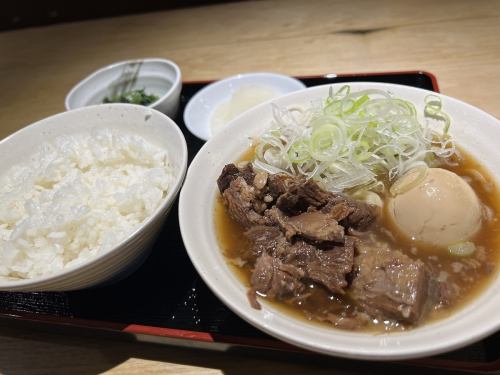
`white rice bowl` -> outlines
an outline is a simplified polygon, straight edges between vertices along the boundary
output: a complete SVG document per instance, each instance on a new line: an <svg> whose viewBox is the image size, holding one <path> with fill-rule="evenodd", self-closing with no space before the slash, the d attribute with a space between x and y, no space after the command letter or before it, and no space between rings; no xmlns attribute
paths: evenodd
<svg viewBox="0 0 500 375"><path fill-rule="evenodd" d="M98 284L118 275L145 255L175 198L183 179L187 163L187 150L184 137L174 122L159 112L139 106L123 104L110 104L84 108L64 113L48 118L23 129L0 142L0 149L6 158L0 162L0 290L61 290L78 289Z"/></svg>

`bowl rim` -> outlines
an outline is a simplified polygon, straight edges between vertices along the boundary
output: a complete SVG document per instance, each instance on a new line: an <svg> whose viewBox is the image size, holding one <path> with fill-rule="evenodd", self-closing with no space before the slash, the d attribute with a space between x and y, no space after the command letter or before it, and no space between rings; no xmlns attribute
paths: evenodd
<svg viewBox="0 0 500 375"><path fill-rule="evenodd" d="M136 240L140 233L144 228L149 227L162 212L175 201L184 181L187 171L188 153L186 140L182 132L173 120L158 110L139 105L124 103L111 103L80 107L69 111L61 112L39 120L18 130L0 141L0 149L4 143L9 142L11 138L22 136L41 124L49 122L55 119L67 116L72 116L81 112L94 111L97 107L100 111L105 106L119 109L122 108L126 111L133 110L145 111L149 114L153 113L160 117L176 134L180 143L180 154L179 173L175 178L167 195L160 204L149 217L145 219L143 223L126 237L114 245L114 247L102 253L78 263L62 269L55 273L28 279L0 280L0 290L7 291L22 291L27 291L29 287L44 287L45 284L68 278L75 274L91 269L95 264L110 259L126 245ZM64 134L54 135L54 139L62 135Z"/></svg>
<svg viewBox="0 0 500 375"><path fill-rule="evenodd" d="M140 58L120 61L112 63L97 69L88 75L73 86L65 97L65 109L69 111L74 109L104 104L132 104L130 103L106 103L87 105L79 107L74 107L70 106L72 97L83 87L89 83L92 80L104 72L113 70L121 66L136 63L143 63L158 62L173 68L175 75L175 79L170 88L154 102L142 107L155 109L153 108L172 94L177 87L182 83L182 75L179 66L172 60L161 58L150 57L148 58Z"/></svg>
<svg viewBox="0 0 500 375"><path fill-rule="evenodd" d="M243 124L237 125L242 119L237 117L224 130L206 143L195 156L187 172L186 179L179 198L179 222L182 236L189 256L198 273L213 292L235 313L243 319L257 328L279 339L305 349L312 350L325 354L354 359L383 360L393 360L412 359L446 352L474 342L500 329L500 319L485 319L489 316L483 308L481 315L475 316L486 318L476 322L474 329L467 333L465 338L458 332L441 340L439 330L441 322L447 322L445 326L448 330L455 327L457 316L485 295L497 291L500 277L500 270L485 289L469 303L449 316L434 322L429 322L412 330L401 333L395 332L389 334L375 335L369 333L344 331L328 328L334 334L354 339L376 336L381 340L376 350L365 347L361 344L354 349L338 344L329 346L322 342L304 342L299 339L297 333L291 334L281 328L283 315L300 327L302 322L283 313L276 314L280 318L279 327L275 327L263 320L268 312L272 315L277 310L265 311L268 306L263 300L263 314L259 315L249 312L248 306L242 304L233 294L234 288L230 286L221 288L220 276L213 275L213 267L228 268L227 262L221 263L217 260L205 265L199 254L203 250L197 249L200 245L193 236L192 222L189 221L189 204L188 189L192 189L195 170L202 159L211 151L212 144L218 139L227 139L243 128ZM481 109L455 98L427 90L397 84L373 82L347 82L316 86L282 96L259 105L247 112L245 117L249 117L261 111L272 102L276 100L284 100L283 106L292 103L284 102L290 97L297 96L296 100L301 100L304 92L331 87L338 88L344 85L349 85L354 89L373 87L387 90L396 89L413 91L423 94L439 96L470 112L489 118L493 125L500 125L499 120ZM436 340L425 344L420 343L409 346L399 345L399 338L416 338L414 332L421 332L427 336L436 335ZM227 158L223 157L216 162L220 168ZM381 344L386 339L393 343L387 347ZM200 221L202 226L210 225L203 217ZM207 227L206 232L215 231L213 227ZM234 281L240 286L246 288L241 281ZM237 279L232 270L228 270L233 276L233 280ZM463 321L463 317L459 316L459 323ZM222 253L219 246L218 252ZM315 325L306 324L310 327ZM239 156L235 154L234 159Z"/></svg>
<svg viewBox="0 0 500 375"><path fill-rule="evenodd" d="M205 141L209 140L212 136L206 137L197 130L201 127L194 126L190 118L190 114L194 111L199 104L200 99L206 96L212 96L211 92L219 87L227 84L232 81L237 81L241 79L245 79L255 77L267 77L275 80L279 79L283 81L286 81L297 86L296 92L306 88L306 85L298 79L284 74L271 72L253 72L241 73L226 77L209 83L193 95L186 105L183 114L183 120L188 130L198 138ZM211 125L208 118L206 122L209 127ZM216 105L221 103L223 99L220 99ZM275 99L278 97L287 94L283 94L273 98ZM295 92L293 91L288 91L287 93ZM213 111L214 107L210 109Z"/></svg>

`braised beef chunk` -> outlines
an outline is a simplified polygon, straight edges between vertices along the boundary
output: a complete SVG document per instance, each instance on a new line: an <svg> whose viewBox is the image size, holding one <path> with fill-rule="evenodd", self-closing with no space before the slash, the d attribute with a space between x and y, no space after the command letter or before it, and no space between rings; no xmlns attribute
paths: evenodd
<svg viewBox="0 0 500 375"><path fill-rule="evenodd" d="M294 237L299 236L314 241L342 241L344 237L344 228L338 224L333 215L329 212L315 211L302 213L296 216L287 216L279 209L275 207L266 211L265 215L273 223L279 226L284 232L287 239L290 240Z"/></svg>
<svg viewBox="0 0 500 375"><path fill-rule="evenodd" d="M227 164L223 169L221 174L217 180L217 184L220 192L223 193L237 177L243 177L247 184L252 185L255 175L253 168L251 163L247 163L244 167L240 169L233 164Z"/></svg>
<svg viewBox="0 0 500 375"><path fill-rule="evenodd" d="M272 226L257 225L249 228L244 234L251 242L251 250L253 254L257 257L264 253L270 254L274 254L279 242L280 243L283 240L283 236L278 227Z"/></svg>
<svg viewBox="0 0 500 375"><path fill-rule="evenodd" d="M420 246L400 244L383 221L375 223L381 212L378 207L355 200L346 195L323 190L321 183L301 177L284 174L272 174L256 169L250 163L243 165L227 164L217 181L227 213L241 226L237 234L243 237L227 245L228 256L251 278L248 299L253 308L259 309L261 297L280 301L303 313L308 319L325 322L342 329L357 330L366 326L385 331L407 329L426 319L438 309L452 308L477 275L491 273L495 266L489 265L486 246L478 246L473 257L443 263L443 259L420 251Z"/></svg>
<svg viewBox="0 0 500 375"><path fill-rule="evenodd" d="M287 183L284 190L279 197L276 203L276 207L277 207L289 215L296 215L301 213L312 207L321 207L328 203L328 202L331 197L332 193L325 191L319 187L317 183L311 180L305 180L301 178L298 178Z"/></svg>
<svg viewBox="0 0 500 375"><path fill-rule="evenodd" d="M288 215L297 215L301 213L306 212L309 206L305 200L301 200L297 194L286 193L282 193L284 194L279 195L277 199L275 207L279 209Z"/></svg>
<svg viewBox="0 0 500 375"><path fill-rule="evenodd" d="M350 206L347 202L340 202L342 203L334 204L328 204L324 207L321 210L321 212L329 214L332 218L338 222L339 222L345 219L351 214L353 213L354 209L354 208Z"/></svg>
<svg viewBox="0 0 500 375"><path fill-rule="evenodd" d="M307 202L309 206L318 207L324 206L329 200L333 193L321 189L317 183L311 180L308 180L304 183L296 186L295 191L289 191L292 193L296 193L299 197Z"/></svg>
<svg viewBox="0 0 500 375"><path fill-rule="evenodd" d="M318 251L316 258L311 260L306 267L306 271L307 277L326 288L331 292L337 294L344 294L348 284L345 276L353 270L354 246L354 240L350 237L346 236L344 246L336 246L330 250L322 251Z"/></svg>
<svg viewBox="0 0 500 375"><path fill-rule="evenodd" d="M347 233L358 236L377 219L378 208L349 198L343 195L325 191L316 182L281 174L270 175L261 171L254 171L249 163L241 169L233 165L226 165L217 182L230 216L245 228L244 236L249 240L250 245L244 258L252 264L251 285L249 299L252 306L259 309L257 295L289 303L306 302L311 295L310 286L313 285L331 296L349 301L351 307L348 313L327 309L311 314L318 320L329 321L338 327L357 327L367 324L369 317L385 320L390 319L400 322L415 323L420 319L428 292L429 274L421 261L413 260L399 251L387 249L382 246L370 246Z"/></svg>
<svg viewBox="0 0 500 375"><path fill-rule="evenodd" d="M283 260L284 262L293 264L299 267L304 269L311 260L315 258L318 251L317 247L313 245L302 240L296 240L292 242L287 241L285 237L282 234L281 240L277 244L276 248L273 255Z"/></svg>
<svg viewBox="0 0 500 375"><path fill-rule="evenodd" d="M251 279L252 288L258 293L274 299L284 300L298 296L305 291L305 286L300 280L304 275L302 270L292 265L283 263L280 259L270 256L264 252L256 261L254 270Z"/></svg>
<svg viewBox="0 0 500 375"><path fill-rule="evenodd" d="M275 177L272 179L276 185L276 181L280 181L279 189L286 190L276 199L276 207L289 216L295 216L305 212L314 208L322 208L328 211L337 206L342 205L336 209L343 208L345 211L338 211L346 216L337 219L337 221L345 220L341 224L347 228L351 227L361 230L367 229L377 218L379 209L375 206L360 201L356 201L340 194L325 191L319 187L317 183L311 180L305 181L301 179L296 179L292 181L290 177L285 178L285 182L279 178Z"/></svg>
<svg viewBox="0 0 500 375"><path fill-rule="evenodd" d="M375 220L378 210L373 206L350 199L344 196L323 190L316 182L299 177L293 177L283 174L270 175L261 171L255 172L251 164L247 163L244 167L239 168L232 164L226 165L217 181L219 189L231 216L245 227L255 224L266 224L267 220L261 217L267 209L274 205L284 213L284 218L289 217L292 221L286 225L288 232L287 237L294 236L293 232L300 233L304 237L312 240L325 241L338 240L342 229L338 224L346 228L365 229ZM315 209L320 210L324 215L317 213L309 213ZM321 219L316 225L312 226L313 219ZM337 222L335 226L328 222L333 218Z"/></svg>
<svg viewBox="0 0 500 375"><path fill-rule="evenodd" d="M305 283L310 280L324 287L332 293L345 294L344 290L348 284L346 277L352 270L353 266L354 248L354 240L350 237L346 237L344 245L332 246L327 250L320 250L315 246L300 240L295 241L292 243L286 240L281 232L271 229L267 230L264 228L274 228L276 227L257 226L245 232L247 237L251 239L253 252L259 253L267 259L270 256L280 261L280 265L289 265L301 271L301 276L300 280ZM262 268L257 268L257 262L253 274L262 274ZM252 287L257 290L260 290L258 285L253 284L254 277L252 275ZM263 277L257 277L257 281Z"/></svg>
<svg viewBox="0 0 500 375"><path fill-rule="evenodd" d="M436 278L431 278L429 285L429 297L437 306L441 307L445 306L449 306L452 301L458 298L461 292L460 287L455 283L448 283L444 281L441 281Z"/></svg>
<svg viewBox="0 0 500 375"><path fill-rule="evenodd" d="M243 177L247 184L253 184L253 183L255 176L255 172L251 163L246 163L243 167L239 168L240 173L239 176Z"/></svg>
<svg viewBox="0 0 500 375"><path fill-rule="evenodd" d="M351 200L350 202L346 202L353 211L346 217L346 221L344 225L348 227L352 227L359 230L364 230L368 228L376 219L378 215L379 210L376 206L367 204L362 202Z"/></svg>
<svg viewBox="0 0 500 375"><path fill-rule="evenodd" d="M235 180L238 176L240 172L238 168L233 164L227 164L223 169L221 173L221 174L217 180L217 184L220 192L221 192L221 194L228 188L229 188L231 182Z"/></svg>
<svg viewBox="0 0 500 375"><path fill-rule="evenodd" d="M353 228L359 230L364 230L374 223L380 210L376 206L353 200L339 194L332 194L330 199L324 208L325 209L332 209L341 204L346 205L350 210L349 214L342 219L338 221L347 228Z"/></svg>
<svg viewBox="0 0 500 375"><path fill-rule="evenodd" d="M258 204L259 202L255 194L255 188L252 186L247 184L243 177L238 176L235 180L232 181L227 189L225 189L222 195L224 202L227 207L230 216L244 227L249 227L252 225L262 225L268 223L267 219L255 210L256 203Z"/></svg>
<svg viewBox="0 0 500 375"><path fill-rule="evenodd" d="M387 318L414 323L418 321L422 313L428 290L428 275L424 265L421 261L412 259L398 251L382 248L376 248L359 243L355 246L359 254L354 258L355 268L355 275L349 293L350 297L371 316L383 319Z"/></svg>
<svg viewBox="0 0 500 375"><path fill-rule="evenodd" d="M287 193L291 186L304 182L305 180L299 177L292 177L285 174L270 174L268 180L268 186L269 192L275 199L283 194Z"/></svg>

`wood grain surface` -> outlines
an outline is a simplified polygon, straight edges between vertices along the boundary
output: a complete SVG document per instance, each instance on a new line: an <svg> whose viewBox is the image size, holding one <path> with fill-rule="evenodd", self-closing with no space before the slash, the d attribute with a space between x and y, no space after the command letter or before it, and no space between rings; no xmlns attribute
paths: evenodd
<svg viewBox="0 0 500 375"><path fill-rule="evenodd" d="M64 98L73 85L93 71L109 63L130 58L161 57L172 59L181 67L184 80L215 79L242 72L255 71L272 71L293 75L313 75L331 73L425 70L436 74L442 92L473 104L500 118L500 1L434 0L404 1L314 0L310 1L249 1L65 24L0 33L0 138L37 120L64 110ZM352 374L384 371L394 365L370 365L360 362L319 359L312 362L299 356L291 358L281 355L214 353L47 332L33 332L25 327L11 327L3 323L0 327L0 373L9 374L97 373L246 374L272 373L301 374Z"/></svg>

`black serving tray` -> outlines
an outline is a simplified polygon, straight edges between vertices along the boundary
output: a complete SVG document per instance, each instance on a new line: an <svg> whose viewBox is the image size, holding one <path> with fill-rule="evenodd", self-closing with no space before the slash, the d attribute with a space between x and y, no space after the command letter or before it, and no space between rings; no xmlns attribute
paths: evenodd
<svg viewBox="0 0 500 375"><path fill-rule="evenodd" d="M300 350L266 335L240 319L215 297L203 282L193 267L185 251L179 228L176 202L149 257L133 274L112 285L72 292L44 292L28 293L0 292L0 319L23 324L49 325L53 328L83 328L87 331L96 332L103 331L138 340L185 346L210 348L223 350L237 346L294 351ZM460 370L482 371L486 372L500 370L500 335L498 334L466 348L440 356L405 363L410 364ZM426 71L364 74L329 75L298 78L308 86L341 82L370 81L401 84L430 90L439 91L435 77ZM183 132L187 141L190 161L204 143L189 132L183 122L182 116L185 105L194 94L210 82L184 82L179 113L175 120Z"/></svg>

